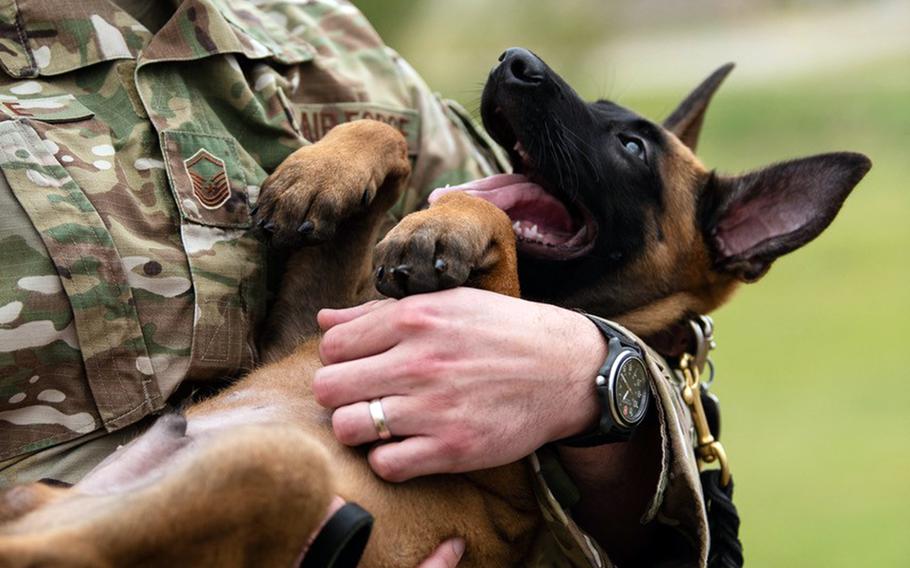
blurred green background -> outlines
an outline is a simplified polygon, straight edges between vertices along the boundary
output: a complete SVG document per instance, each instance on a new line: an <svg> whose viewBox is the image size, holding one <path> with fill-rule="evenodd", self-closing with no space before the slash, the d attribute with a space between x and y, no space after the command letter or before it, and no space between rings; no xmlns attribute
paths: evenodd
<svg viewBox="0 0 910 568"><path fill-rule="evenodd" d="M587 99L607 97L660 121L689 90L718 65L734 60L738 66L714 101L703 132L699 153L707 165L732 173L784 159L832 150L862 151L875 163L828 231L806 248L780 261L759 284L743 289L731 304L716 313L718 379L715 388L724 405L724 439L737 482L736 497L743 518L742 535L749 566L910 566L910 266L910 1L783 1L743 0L680 2L645 0L634 2L483 0L378 0L357 2L390 45L403 54L436 90L476 112L483 81L502 49L516 44L536 51Z"/></svg>

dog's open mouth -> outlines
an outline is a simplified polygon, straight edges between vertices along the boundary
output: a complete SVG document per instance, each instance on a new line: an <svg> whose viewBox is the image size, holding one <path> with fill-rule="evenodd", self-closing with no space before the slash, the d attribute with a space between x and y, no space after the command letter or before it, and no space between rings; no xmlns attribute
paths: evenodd
<svg viewBox="0 0 910 568"><path fill-rule="evenodd" d="M493 133L498 142L502 143L504 138L513 141L509 151L514 173L494 175L460 185L436 189L428 198L431 204L446 193L461 191L488 201L505 212L509 217L518 240L518 248L521 253L536 257L558 260L569 260L586 254L593 246L596 234L596 226L590 214L582 206L568 205L547 189L547 182L535 168L533 159L508 128L509 136L503 136L501 132Z"/></svg>

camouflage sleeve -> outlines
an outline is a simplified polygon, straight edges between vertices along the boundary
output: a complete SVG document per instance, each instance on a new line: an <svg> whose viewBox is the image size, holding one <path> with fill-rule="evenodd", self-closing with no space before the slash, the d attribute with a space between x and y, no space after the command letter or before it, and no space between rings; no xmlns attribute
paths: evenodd
<svg viewBox="0 0 910 568"><path fill-rule="evenodd" d="M393 214L398 218L421 207L432 190L447 184L455 185L474 179L508 171L511 167L500 149L456 101L442 99L437 93L433 93L416 71L398 54L387 48L412 96L412 107L418 111L421 118L418 157L413 171L410 190L397 206Z"/></svg>
<svg viewBox="0 0 910 568"><path fill-rule="evenodd" d="M681 385L668 363L655 352L646 348L661 442L661 463L659 476L647 509L641 517L641 524L654 522L666 530L656 531L658 541L653 545L655 565L704 566L707 561L708 530L698 469L690 435L692 427L691 417L681 396ZM548 530L538 545L540 557L538 566L556 566L558 561L573 566L611 566L610 560L601 546L586 534L573 520L570 509L579 497L578 490L561 465L553 448L544 447L529 458L535 477L535 490Z"/></svg>

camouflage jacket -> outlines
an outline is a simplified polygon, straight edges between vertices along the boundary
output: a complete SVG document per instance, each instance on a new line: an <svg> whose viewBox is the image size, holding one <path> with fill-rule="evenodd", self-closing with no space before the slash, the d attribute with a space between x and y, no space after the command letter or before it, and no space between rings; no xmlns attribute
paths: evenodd
<svg viewBox="0 0 910 568"><path fill-rule="evenodd" d="M437 99L408 65L384 44L358 10L342 1L185 0L164 27L154 34L107 0L0 0L0 313L0 463L99 431L116 431L158 411L181 382L237 376L256 362L254 335L265 308L264 247L250 229L250 213L264 178L294 149L318 139L339 122L372 117L395 125L406 135L415 165L411 187L396 208L397 215L414 209L432 188L493 173L502 167L488 140L456 106ZM542 481L540 496L559 538L541 538L541 564L603 565L606 556L574 526ZM668 407L661 424L676 423Z"/></svg>

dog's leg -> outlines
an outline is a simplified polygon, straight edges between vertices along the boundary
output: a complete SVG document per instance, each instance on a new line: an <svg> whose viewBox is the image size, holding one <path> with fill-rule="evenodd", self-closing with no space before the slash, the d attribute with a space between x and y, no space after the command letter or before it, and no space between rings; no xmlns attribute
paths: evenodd
<svg viewBox="0 0 910 568"><path fill-rule="evenodd" d="M300 149L286 159L265 183L256 216L258 223L270 233L273 245L295 248L285 267L280 293L269 317L269 327L263 342L266 360L274 360L291 352L301 339L316 332L315 315L319 309L327 307L348 307L361 301L373 290L370 281L372 247L377 240L387 212L400 196L410 173L406 141L396 129L378 121L362 120L337 126L320 142Z"/></svg>
<svg viewBox="0 0 910 568"><path fill-rule="evenodd" d="M437 200L430 209L414 213L404 218L376 247L376 286L383 294L398 298L412 294L428 292L465 285L517 297L519 293L515 236L508 216L489 202L463 193L450 193Z"/></svg>
<svg viewBox="0 0 910 568"><path fill-rule="evenodd" d="M38 484L16 487L0 495L0 518L7 520L0 528L0 565L7 567L46 566L292 566L313 531L319 526L334 490L325 449L301 428L274 424L238 426L211 436L186 437L179 426L182 418L175 416L170 421L162 420L148 433L177 449L144 475L125 477L101 470L96 483L89 479L71 489L52 488Z"/></svg>
<svg viewBox="0 0 910 568"><path fill-rule="evenodd" d="M450 193L437 200L429 209L411 214L404 218L376 247L376 285L385 295L397 297L461 286L475 287L517 297L519 293L517 266L516 239L509 219L505 213L487 201L462 193ZM527 542L517 545L519 540L529 538L541 521L532 486L532 475L525 461L500 467L464 474L475 487L499 498L489 500L484 515L499 527L498 533L511 535L509 551L524 550ZM490 550L497 549L488 543Z"/></svg>

